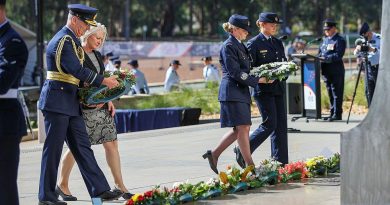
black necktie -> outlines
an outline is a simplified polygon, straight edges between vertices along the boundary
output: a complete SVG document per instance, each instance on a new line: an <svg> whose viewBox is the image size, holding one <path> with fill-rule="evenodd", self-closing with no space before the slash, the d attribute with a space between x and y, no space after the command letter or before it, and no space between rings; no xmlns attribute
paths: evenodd
<svg viewBox="0 0 390 205"><path fill-rule="evenodd" d="M273 44L273 42L272 37L269 37L268 40L269 41L272 46Z"/></svg>

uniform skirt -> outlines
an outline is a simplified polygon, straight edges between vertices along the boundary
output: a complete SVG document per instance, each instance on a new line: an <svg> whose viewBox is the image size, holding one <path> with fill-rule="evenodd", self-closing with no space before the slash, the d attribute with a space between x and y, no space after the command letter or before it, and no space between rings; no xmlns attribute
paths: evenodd
<svg viewBox="0 0 390 205"><path fill-rule="evenodd" d="M250 104L241 102L229 101L221 101L220 104L221 108L220 117L221 127L233 127L241 125L251 125L251 117Z"/></svg>
<svg viewBox="0 0 390 205"><path fill-rule="evenodd" d="M104 108L88 109L82 109L83 117L86 125L86 129L88 134L91 145L95 145L117 140L117 134L114 119L110 114L110 113L107 108L102 107Z"/></svg>

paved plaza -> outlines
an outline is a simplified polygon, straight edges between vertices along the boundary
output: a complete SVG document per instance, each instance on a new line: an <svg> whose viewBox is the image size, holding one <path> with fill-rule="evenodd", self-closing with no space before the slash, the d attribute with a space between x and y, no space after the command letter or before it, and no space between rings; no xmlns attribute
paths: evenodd
<svg viewBox="0 0 390 205"><path fill-rule="evenodd" d="M197 125L123 134L119 134L119 146L125 183L131 192L138 193L148 190L154 185L160 184L170 187L175 182L188 180L193 183L216 176L210 169L207 161L200 156L208 149L213 148L228 129L221 129L219 122ZM307 205L312 204L321 205L340 204L340 184L338 176L332 176L327 179L311 179L303 183L282 184L248 191L211 200L196 202L195 204L283 204L303 204ZM311 120L308 124L303 118L294 122L289 121L289 128L299 129L301 132L289 133L289 155L290 161L303 160L320 154L329 156L335 152L340 152L340 133L355 127L364 117L363 115L352 116L349 125L345 121L329 122ZM21 151L18 183L19 183L20 205L34 205L38 203L37 194L38 190L41 154L43 145L35 141L21 143ZM78 197L79 201L67 203L71 205L91 204L89 196L79 171L76 165L71 175L70 188L73 194ZM103 146L93 146L96 158L108 181L113 187L113 179L106 162ZM232 146L221 155L218 166L219 170L224 170L227 165L236 164ZM270 156L270 143L269 138L253 155L256 164ZM261 118L253 118L252 132L261 122ZM106 204L122 204L124 200L103 203Z"/></svg>

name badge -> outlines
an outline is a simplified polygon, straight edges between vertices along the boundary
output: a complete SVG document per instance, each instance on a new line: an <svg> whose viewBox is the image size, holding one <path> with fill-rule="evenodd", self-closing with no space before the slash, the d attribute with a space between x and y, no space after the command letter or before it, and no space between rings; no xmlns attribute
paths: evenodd
<svg viewBox="0 0 390 205"><path fill-rule="evenodd" d="M260 53L264 54L268 52L268 50L260 50Z"/></svg>
<svg viewBox="0 0 390 205"><path fill-rule="evenodd" d="M334 50L335 44L328 44L327 46L327 50Z"/></svg>

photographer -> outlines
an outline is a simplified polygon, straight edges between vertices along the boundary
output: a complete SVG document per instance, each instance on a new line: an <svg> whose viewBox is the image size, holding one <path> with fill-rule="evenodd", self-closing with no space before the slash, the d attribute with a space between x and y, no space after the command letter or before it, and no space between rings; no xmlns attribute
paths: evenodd
<svg viewBox="0 0 390 205"><path fill-rule="evenodd" d="M368 60L368 64L364 67L366 73L365 84L365 92L367 100L368 106L370 106L374 92L378 73L379 62L380 52L380 38L381 40L380 34L375 33L371 31L367 23L364 23L361 27L359 33L362 39L356 40L355 44L357 44L356 48L354 51L354 55L358 57L358 63L364 63L364 57L366 56Z"/></svg>

